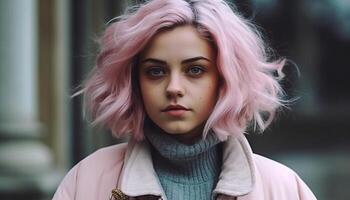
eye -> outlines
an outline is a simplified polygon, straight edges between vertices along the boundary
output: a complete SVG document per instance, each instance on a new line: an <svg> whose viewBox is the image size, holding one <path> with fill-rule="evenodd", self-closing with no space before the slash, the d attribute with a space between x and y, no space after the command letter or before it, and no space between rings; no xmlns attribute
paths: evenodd
<svg viewBox="0 0 350 200"><path fill-rule="evenodd" d="M165 75L165 70L161 67L152 67L146 70L146 74L151 77L160 77Z"/></svg>
<svg viewBox="0 0 350 200"><path fill-rule="evenodd" d="M192 66L194 67L190 67L187 72L189 74L193 76L198 76L200 75L205 71L202 67L198 66Z"/></svg>

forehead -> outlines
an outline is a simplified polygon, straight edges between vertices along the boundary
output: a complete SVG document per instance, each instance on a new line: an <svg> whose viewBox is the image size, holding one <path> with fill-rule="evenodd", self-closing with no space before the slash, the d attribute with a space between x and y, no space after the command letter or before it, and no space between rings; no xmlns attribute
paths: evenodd
<svg viewBox="0 0 350 200"><path fill-rule="evenodd" d="M212 58L214 54L214 49L208 41L200 35L194 26L187 25L185 26L180 26L173 29L167 30L160 32L153 37L150 41L146 47L141 53L141 58L155 57L161 59L168 59L172 58L177 59L185 59L191 57L200 56L204 56Z"/></svg>

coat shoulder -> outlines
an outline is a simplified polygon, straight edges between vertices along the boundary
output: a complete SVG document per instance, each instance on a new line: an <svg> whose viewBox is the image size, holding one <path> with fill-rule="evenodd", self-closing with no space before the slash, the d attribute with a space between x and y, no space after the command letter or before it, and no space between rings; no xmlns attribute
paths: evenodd
<svg viewBox="0 0 350 200"><path fill-rule="evenodd" d="M291 184L296 182L296 179L299 179L298 175L291 169L284 165L280 163L260 155L254 154L254 161L256 166L257 174L266 185L269 185L274 186L272 185L288 186L288 188L294 188L292 187L296 184Z"/></svg>
<svg viewBox="0 0 350 200"><path fill-rule="evenodd" d="M124 158L125 153L127 145L126 143L120 144L102 148L96 151L88 156L82 160L71 169L64 178L56 191L54 195L53 200L60 200L83 199L108 199L108 195L111 190L115 187L117 181L123 164ZM101 194L105 189L107 192ZM98 196L100 194L104 197Z"/></svg>
<svg viewBox="0 0 350 200"><path fill-rule="evenodd" d="M312 192L299 176L293 170L282 164L265 157L255 154L254 154L253 158L255 163L256 169L256 177L257 185L259 185L259 190L266 195L267 195L266 199L306 200L316 200L316 198Z"/></svg>
<svg viewBox="0 0 350 200"><path fill-rule="evenodd" d="M80 180L94 180L95 182L98 180L100 181L102 176L105 179L116 179L116 177L119 177L119 173L124 162L124 157L127 146L126 142L121 144L119 144L98 149L98 150L88 156L78 163L79 167L79 171L78 175Z"/></svg>
<svg viewBox="0 0 350 200"><path fill-rule="evenodd" d="M260 173L265 174L272 174L276 176L276 178L280 178L279 179L284 177L287 178L294 178L295 174L296 175L294 171L286 166L280 163L273 160L257 154L253 154L255 155L253 156L256 166Z"/></svg>
<svg viewBox="0 0 350 200"><path fill-rule="evenodd" d="M99 149L82 160L80 163L81 166L89 167L93 167L102 165L107 166L112 166L120 162L123 162L124 156L125 150L126 152L127 143L122 143L120 144L114 145L102 148Z"/></svg>

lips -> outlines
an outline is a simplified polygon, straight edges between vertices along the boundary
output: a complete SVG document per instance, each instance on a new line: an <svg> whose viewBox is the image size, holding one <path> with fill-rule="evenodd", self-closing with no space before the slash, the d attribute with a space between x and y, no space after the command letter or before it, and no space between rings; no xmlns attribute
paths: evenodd
<svg viewBox="0 0 350 200"><path fill-rule="evenodd" d="M184 106L178 104L176 105L170 105L166 107L166 108L162 110L162 112L169 116L173 118L175 117L176 118L181 118L185 116L185 114L191 109L189 109Z"/></svg>
<svg viewBox="0 0 350 200"><path fill-rule="evenodd" d="M170 105L168 106L164 109L163 108L162 112L174 111L178 110L181 111L179 110L188 111L189 109L181 105Z"/></svg>

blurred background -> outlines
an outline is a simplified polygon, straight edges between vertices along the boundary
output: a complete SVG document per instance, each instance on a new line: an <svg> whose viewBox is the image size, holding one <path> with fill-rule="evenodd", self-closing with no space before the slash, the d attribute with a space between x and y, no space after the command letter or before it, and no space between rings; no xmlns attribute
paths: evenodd
<svg viewBox="0 0 350 200"><path fill-rule="evenodd" d="M56 188L68 169L98 148L120 142L112 138L107 130L92 128L83 117L82 97L70 97L86 77L93 65L98 48L96 41L109 20L123 12L124 8L137 2L129 0L0 0L0 195L1 200L33 199L46 200L51 198ZM290 98L300 98L289 107L279 112L276 120L264 134L249 133L248 138L255 152L279 161L295 170L309 186L320 200L350 200L350 77L350 4L349 0L233 0L231 1L244 16L256 22L265 37L267 42L279 55L291 60L284 71L287 75L282 84Z"/></svg>

